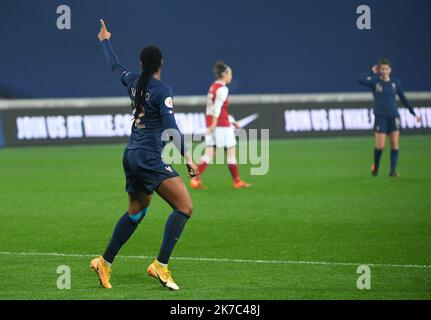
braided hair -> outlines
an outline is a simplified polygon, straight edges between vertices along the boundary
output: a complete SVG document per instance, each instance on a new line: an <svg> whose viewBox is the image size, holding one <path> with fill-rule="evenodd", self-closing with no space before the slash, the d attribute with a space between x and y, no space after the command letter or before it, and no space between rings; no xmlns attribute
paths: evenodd
<svg viewBox="0 0 431 320"><path fill-rule="evenodd" d="M143 112L143 108L148 84L152 76L161 68L163 59L161 50L155 46L148 46L143 49L140 55L140 59L142 68L142 72L139 78L136 88L136 92L133 100L132 101L132 106L135 110L134 117L137 118L139 114Z"/></svg>

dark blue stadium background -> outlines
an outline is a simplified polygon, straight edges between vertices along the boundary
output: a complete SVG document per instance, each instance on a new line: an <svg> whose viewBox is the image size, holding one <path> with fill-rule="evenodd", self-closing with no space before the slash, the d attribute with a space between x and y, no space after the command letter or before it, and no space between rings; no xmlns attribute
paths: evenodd
<svg viewBox="0 0 431 320"><path fill-rule="evenodd" d="M17 97L68 97L119 96L125 93L108 71L96 37L99 27L98 19L103 16L113 34L112 42L124 65L137 70L139 52L146 44L157 44L163 49L165 58L164 80L171 84L176 95L193 94L205 94L212 78L211 67L215 60L222 59L233 66L235 79L231 87L231 93L291 93L364 91L355 81L356 75L365 71L380 57L388 57L393 61L396 73L403 81L406 89L412 91L430 91L431 51L430 34L431 28L431 0L390 0L368 1L340 0L320 1L316 0L254 1L222 0L144 1L140 0L44 1L1 0L0 8L0 90ZM356 29L356 7L366 3L372 7L372 31L360 31ZM72 30L61 31L56 28L56 7L62 4L68 4L72 10Z"/></svg>

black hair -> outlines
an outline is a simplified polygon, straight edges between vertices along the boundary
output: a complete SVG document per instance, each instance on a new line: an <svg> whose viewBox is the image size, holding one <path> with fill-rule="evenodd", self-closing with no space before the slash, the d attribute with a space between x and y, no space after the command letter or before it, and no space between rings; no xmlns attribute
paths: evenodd
<svg viewBox="0 0 431 320"><path fill-rule="evenodd" d="M139 114L143 111L143 106L145 101L145 97L147 90L147 86L152 76L161 68L163 59L161 50L155 46L146 46L141 52L140 57L142 72L139 78L136 88L135 96L132 102L132 107L136 109L134 115L135 120Z"/></svg>
<svg viewBox="0 0 431 320"><path fill-rule="evenodd" d="M222 61L217 61L214 66L213 69L214 72L216 77L219 78L220 78L225 71L230 67Z"/></svg>
<svg viewBox="0 0 431 320"><path fill-rule="evenodd" d="M387 65L391 67L392 66L390 60L386 58L383 58L378 61L378 66L385 65Z"/></svg>

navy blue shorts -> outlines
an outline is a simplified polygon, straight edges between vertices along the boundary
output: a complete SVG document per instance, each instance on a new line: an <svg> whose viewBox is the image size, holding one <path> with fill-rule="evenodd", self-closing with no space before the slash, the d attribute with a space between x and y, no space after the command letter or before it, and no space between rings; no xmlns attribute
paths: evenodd
<svg viewBox="0 0 431 320"><path fill-rule="evenodd" d="M401 127L400 117L382 116L375 116L375 120L374 127L375 132L388 134L395 131L399 131Z"/></svg>
<svg viewBox="0 0 431 320"><path fill-rule="evenodd" d="M130 150L126 149L123 156L123 167L126 179L126 192L135 192L142 191L148 194L150 194L157 190L163 180L179 176L179 175L170 165L163 162L159 154L152 153L142 149Z"/></svg>

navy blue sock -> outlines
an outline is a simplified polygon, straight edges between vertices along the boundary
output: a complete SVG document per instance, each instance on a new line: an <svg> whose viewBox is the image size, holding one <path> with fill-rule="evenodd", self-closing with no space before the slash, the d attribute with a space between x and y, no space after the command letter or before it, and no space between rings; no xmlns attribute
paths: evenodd
<svg viewBox="0 0 431 320"><path fill-rule="evenodd" d="M124 243L126 243L136 229L138 225L145 215L148 208L146 208L136 214L131 216L130 217L127 211L119 220L116 225L114 230L110 241L103 255L103 257L107 262L112 263L115 257Z"/></svg>
<svg viewBox="0 0 431 320"><path fill-rule="evenodd" d="M399 150L397 149L392 149L391 152L391 162L390 160L391 166L391 172L395 172L397 167L398 158Z"/></svg>
<svg viewBox="0 0 431 320"><path fill-rule="evenodd" d="M177 241L179 238L183 230L185 225L189 218L186 214L176 209L175 209L168 218L165 227L164 235L163 240L157 260L161 263L168 264L169 259Z"/></svg>
<svg viewBox="0 0 431 320"><path fill-rule="evenodd" d="M381 149L379 149L375 148L374 151L374 159L375 171L378 171L379 169L380 160L382 155L383 150Z"/></svg>

